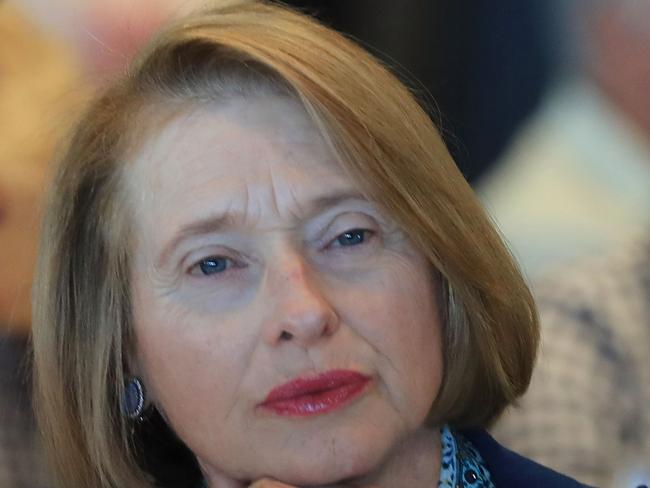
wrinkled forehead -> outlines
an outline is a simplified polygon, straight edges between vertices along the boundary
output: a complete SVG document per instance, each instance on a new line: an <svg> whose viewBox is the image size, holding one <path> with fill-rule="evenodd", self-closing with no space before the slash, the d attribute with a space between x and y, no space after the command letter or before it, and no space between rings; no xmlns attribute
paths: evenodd
<svg viewBox="0 0 650 488"><path fill-rule="evenodd" d="M191 107L177 114L147 139L129 164L125 178L136 219L142 224L163 218L168 222L180 225L210 213L233 212L260 216L267 207L275 208L277 214L299 212L301 205L321 196L324 190L334 193L349 192L356 187L311 119L298 102L285 97L235 98L222 103Z"/></svg>
<svg viewBox="0 0 650 488"><path fill-rule="evenodd" d="M251 158L262 158L269 147L283 149L316 147L324 149L326 136L320 132L301 104L296 100L287 96L270 95L253 97L233 96L218 102L201 103L189 101L170 110L164 107L159 110L154 106L142 116L142 123L149 126L138 146L132 153L127 166L133 174L152 176L159 174L163 166L170 170L173 165L185 171L189 162L204 158L216 163L225 156L249 154ZM305 160L303 164L309 164L311 160Z"/></svg>

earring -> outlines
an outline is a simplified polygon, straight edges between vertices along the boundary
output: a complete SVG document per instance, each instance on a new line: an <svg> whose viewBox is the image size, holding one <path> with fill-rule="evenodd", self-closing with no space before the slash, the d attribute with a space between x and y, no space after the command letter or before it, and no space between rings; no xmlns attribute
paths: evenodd
<svg viewBox="0 0 650 488"><path fill-rule="evenodd" d="M145 390L141 380L137 377L132 377L125 386L122 401L122 409L124 414L131 420L141 420L145 405Z"/></svg>

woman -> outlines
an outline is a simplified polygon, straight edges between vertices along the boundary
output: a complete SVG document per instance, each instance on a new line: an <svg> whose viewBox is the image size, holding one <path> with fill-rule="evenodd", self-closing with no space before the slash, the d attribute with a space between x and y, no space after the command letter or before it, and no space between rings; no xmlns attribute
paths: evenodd
<svg viewBox="0 0 650 488"><path fill-rule="evenodd" d="M292 486L492 486L532 477L571 487L572 482L505 452L482 432L458 433L455 429L484 427L527 388L538 338L535 311L529 292L427 116L399 82L359 47L309 18L266 3L238 1L188 17L161 33L125 76L96 100L80 123L61 162L46 216L35 296L35 377L38 414L61 486L197 487Z"/></svg>

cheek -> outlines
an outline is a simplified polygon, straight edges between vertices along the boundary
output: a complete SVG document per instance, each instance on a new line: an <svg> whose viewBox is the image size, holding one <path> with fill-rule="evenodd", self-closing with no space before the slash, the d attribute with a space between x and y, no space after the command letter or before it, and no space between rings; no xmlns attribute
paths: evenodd
<svg viewBox="0 0 650 488"><path fill-rule="evenodd" d="M237 398L237 389L246 370L247 356L240 346L246 339L233 334L239 329L234 324L221 322L217 319L193 313L178 305L158 297L139 295L135 305L136 315L137 361L149 393L149 398L170 422L178 434L183 437L185 432L200 431L206 427L193 425L194 419L209 418L216 423L224 420Z"/></svg>
<svg viewBox="0 0 650 488"><path fill-rule="evenodd" d="M437 302L437 290L432 277L418 269L418 265L409 262L383 268L389 271L374 281L378 285L365 290L362 297L357 296L355 301L363 306L354 307L356 320L352 319L358 332L376 351L380 360L379 368L392 402L402 414L416 423L426 415L439 390L443 371L440 315ZM419 269L428 269L423 263Z"/></svg>

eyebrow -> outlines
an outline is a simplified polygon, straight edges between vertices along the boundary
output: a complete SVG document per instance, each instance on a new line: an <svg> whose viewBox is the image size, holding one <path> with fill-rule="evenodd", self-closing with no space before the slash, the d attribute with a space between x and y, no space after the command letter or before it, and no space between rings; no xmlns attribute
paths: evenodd
<svg viewBox="0 0 650 488"><path fill-rule="evenodd" d="M165 245L156 262L160 264L166 261L179 244L192 237L216 233L235 227L243 220L242 215L238 212L226 212L209 216L190 223L183 226L176 232L168 244ZM357 191L346 190L318 197L308 202L306 211L300 220L309 220L328 209L352 200L368 200L363 194Z"/></svg>

